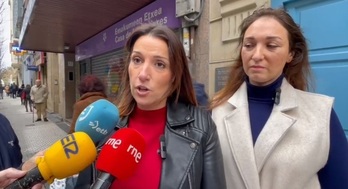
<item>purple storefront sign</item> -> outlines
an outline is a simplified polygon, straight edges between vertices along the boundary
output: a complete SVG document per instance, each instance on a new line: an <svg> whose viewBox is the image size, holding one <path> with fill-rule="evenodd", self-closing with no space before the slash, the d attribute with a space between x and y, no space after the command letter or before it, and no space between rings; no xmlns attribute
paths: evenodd
<svg viewBox="0 0 348 189"><path fill-rule="evenodd" d="M99 33L88 40L76 46L76 53L75 57L76 61L80 61L84 59L88 58L105 53L110 51L124 46L127 39L134 29L138 26L143 23L149 23L156 22L161 24L166 25L171 28L177 28L181 26L181 21L175 17L175 0L156 0L156 1L141 9L133 14L122 20L113 25L105 30Z"/></svg>

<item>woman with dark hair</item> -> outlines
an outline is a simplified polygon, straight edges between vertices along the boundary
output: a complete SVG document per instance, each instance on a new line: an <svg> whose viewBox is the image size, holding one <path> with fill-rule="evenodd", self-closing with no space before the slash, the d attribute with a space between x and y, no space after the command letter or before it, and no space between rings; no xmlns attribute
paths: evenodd
<svg viewBox="0 0 348 189"><path fill-rule="evenodd" d="M74 104L74 108L72 120L70 125L70 129L69 133L71 133L75 132L75 124L77 119L80 114L87 106L96 101L100 99L105 99L108 97L105 93L105 88L103 82L97 77L93 75L86 75L81 81L79 85L78 86L78 90L80 94L80 99Z"/></svg>
<svg viewBox="0 0 348 189"><path fill-rule="evenodd" d="M286 11L279 9L263 8L256 11L242 22L238 57L232 67L226 86L214 96L211 106L213 118L217 126L223 153L227 184L227 188L278 189L333 188L348 188L348 144L341 125L333 107L333 98L326 96L307 92L309 85L310 67L306 41L299 27Z"/></svg>
<svg viewBox="0 0 348 189"><path fill-rule="evenodd" d="M221 150L215 125L207 111L198 108L183 46L173 31L166 26L152 25L142 25L133 32L126 44L128 55L119 96L117 102L121 119L116 128L131 128L135 129L144 136L147 146L135 173L128 179L114 181L110 188L115 188L178 189L226 189ZM160 148L160 137L166 145L166 156L164 157L158 152ZM91 178L85 174L79 174L81 179ZM79 180L75 188L84 188L82 184ZM94 182L96 177L84 184L87 186Z"/></svg>

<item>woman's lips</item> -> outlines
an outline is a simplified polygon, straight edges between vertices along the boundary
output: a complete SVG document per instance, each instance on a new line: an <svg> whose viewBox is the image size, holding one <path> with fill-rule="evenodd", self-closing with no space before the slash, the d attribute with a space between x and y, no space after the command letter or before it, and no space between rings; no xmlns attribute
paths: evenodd
<svg viewBox="0 0 348 189"><path fill-rule="evenodd" d="M150 91L147 87L142 86L138 86L137 88L136 86L136 90L139 96L143 96L147 95Z"/></svg>

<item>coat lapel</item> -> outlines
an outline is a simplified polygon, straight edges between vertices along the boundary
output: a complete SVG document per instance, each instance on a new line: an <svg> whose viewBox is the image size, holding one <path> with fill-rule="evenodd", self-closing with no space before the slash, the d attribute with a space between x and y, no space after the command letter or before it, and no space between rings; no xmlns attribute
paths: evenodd
<svg viewBox="0 0 348 189"><path fill-rule="evenodd" d="M240 88L228 101L231 105L235 107L228 115L224 117L224 124L228 141L233 153L232 154L235 160L237 166L240 171L241 176L245 184L246 188L253 189L259 189L259 178L255 160L254 155L253 143L252 136L250 128L250 124L248 108L246 89L246 85L244 83Z"/></svg>
<svg viewBox="0 0 348 189"><path fill-rule="evenodd" d="M297 107L296 96L294 90L284 78L281 89L280 104L278 105L274 105L272 112L268 120L262 130L256 141L254 149L256 161L257 169L259 173L263 166L272 152L279 142L280 142L287 132L296 121L296 118L288 113L296 107ZM285 101L281 99L288 99Z"/></svg>
<svg viewBox="0 0 348 189"><path fill-rule="evenodd" d="M275 106L272 111L271 115L260 134L254 146L253 144L248 107L246 83L242 84L240 88L235 93L228 101L229 104L234 107L223 117L226 134L227 139L237 166L240 171L241 176L246 187L250 189L260 189L259 173L273 150L287 132L296 121L296 118L292 114L297 106L297 101L294 88L284 79L281 89L282 90L280 100L280 104ZM281 99L290 99L286 101Z"/></svg>

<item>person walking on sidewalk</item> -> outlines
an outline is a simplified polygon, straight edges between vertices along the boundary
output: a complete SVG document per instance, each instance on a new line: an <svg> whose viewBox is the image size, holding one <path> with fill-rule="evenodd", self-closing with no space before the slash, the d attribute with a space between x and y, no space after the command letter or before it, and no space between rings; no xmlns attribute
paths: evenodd
<svg viewBox="0 0 348 189"><path fill-rule="evenodd" d="M35 85L31 88L30 95L31 99L35 105L37 112L37 117L36 121L41 121L41 114L42 114L44 121L49 121L47 120L46 107L46 103L48 95L48 91L45 85L43 85L42 86L40 78L36 80L36 85Z"/></svg>
<svg viewBox="0 0 348 189"><path fill-rule="evenodd" d="M26 112L28 112L28 104L29 106L30 112L32 112L32 103L30 94L31 90L31 86L28 84L27 84L23 91L24 104L26 109Z"/></svg>
<svg viewBox="0 0 348 189"><path fill-rule="evenodd" d="M23 83L19 89L18 88L17 96L19 96L21 101L21 105L24 105L24 93L23 92L25 88L25 86Z"/></svg>
<svg viewBox="0 0 348 189"><path fill-rule="evenodd" d="M0 82L0 99L3 99L3 92L5 88L4 87Z"/></svg>

